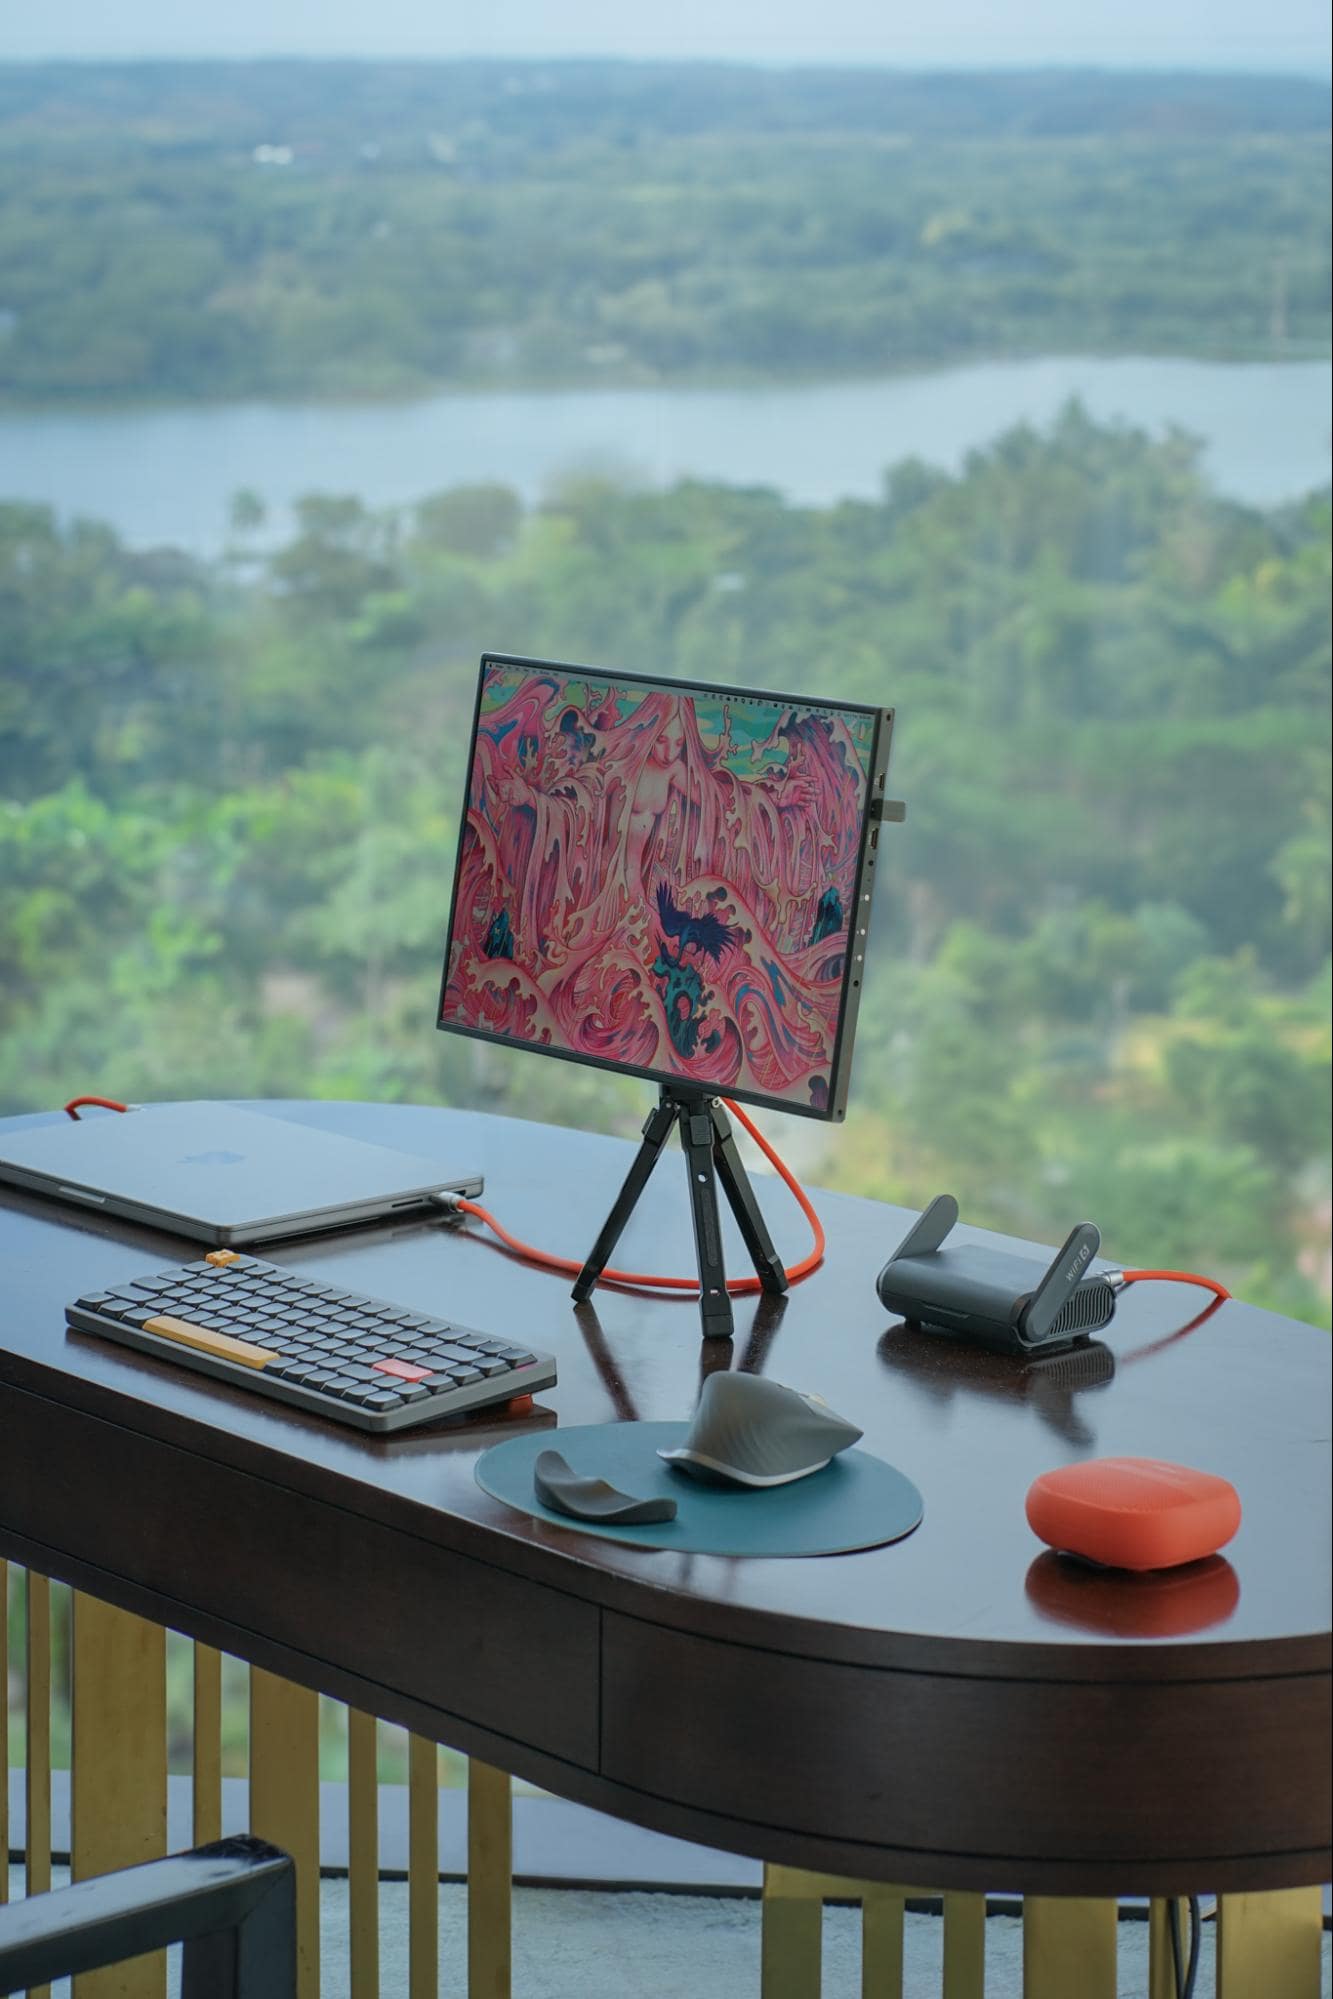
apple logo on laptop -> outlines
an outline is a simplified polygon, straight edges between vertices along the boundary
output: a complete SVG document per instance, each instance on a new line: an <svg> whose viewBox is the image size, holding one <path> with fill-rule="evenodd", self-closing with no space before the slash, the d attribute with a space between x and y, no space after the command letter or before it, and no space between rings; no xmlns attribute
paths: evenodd
<svg viewBox="0 0 1333 1999"><path fill-rule="evenodd" d="M217 1166L244 1163L245 1154L225 1149L219 1149L183 1156L177 1163L207 1166Z"/></svg>

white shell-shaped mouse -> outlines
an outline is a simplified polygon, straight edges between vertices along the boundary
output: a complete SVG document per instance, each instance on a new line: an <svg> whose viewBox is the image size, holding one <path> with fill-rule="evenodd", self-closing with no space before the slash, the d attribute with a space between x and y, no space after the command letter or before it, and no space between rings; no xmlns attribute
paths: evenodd
<svg viewBox="0 0 1333 1999"><path fill-rule="evenodd" d="M681 1446L658 1453L665 1461L688 1473L757 1489L790 1483L825 1467L833 1457L859 1440L863 1432L815 1398L765 1378L746 1373L718 1372L706 1378L689 1432Z"/></svg>

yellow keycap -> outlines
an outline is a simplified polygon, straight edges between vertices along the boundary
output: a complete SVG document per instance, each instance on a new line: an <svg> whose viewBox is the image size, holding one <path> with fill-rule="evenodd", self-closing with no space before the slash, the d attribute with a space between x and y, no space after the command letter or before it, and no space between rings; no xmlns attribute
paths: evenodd
<svg viewBox="0 0 1333 1999"><path fill-rule="evenodd" d="M271 1351L225 1334L200 1327L170 1315L160 1315L144 1323L144 1330L177 1342L256 1369L261 1369L278 1356Z"/></svg>

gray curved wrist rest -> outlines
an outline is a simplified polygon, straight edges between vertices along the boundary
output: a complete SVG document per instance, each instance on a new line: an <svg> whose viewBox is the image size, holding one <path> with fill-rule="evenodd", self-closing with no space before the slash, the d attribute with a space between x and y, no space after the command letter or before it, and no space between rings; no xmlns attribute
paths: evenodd
<svg viewBox="0 0 1333 1999"><path fill-rule="evenodd" d="M576 1518L602 1523L647 1524L673 1520L677 1513L677 1501L668 1497L640 1498L621 1492L605 1480L578 1475L559 1452L549 1448L538 1455L533 1466L533 1483L538 1499L549 1508Z"/></svg>

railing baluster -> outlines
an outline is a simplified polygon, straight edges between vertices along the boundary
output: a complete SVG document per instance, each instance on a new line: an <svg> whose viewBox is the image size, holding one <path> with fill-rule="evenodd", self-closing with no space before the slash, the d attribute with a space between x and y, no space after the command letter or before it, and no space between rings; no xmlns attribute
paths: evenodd
<svg viewBox="0 0 1333 1999"><path fill-rule="evenodd" d="M1116 1999L1117 1904L1114 1899L1036 1896L1025 1898L1023 1910L1023 1999L1067 1999L1077 1993L1080 1999Z"/></svg>
<svg viewBox="0 0 1333 1999"><path fill-rule="evenodd" d="M297 1917L298 1999L319 1999L319 1835L318 1694L253 1666L250 1671L250 1830L291 1854L297 1868Z"/></svg>
<svg viewBox="0 0 1333 1999"><path fill-rule="evenodd" d="M825 1878L794 1868L768 1863L764 1864L761 1945L761 1999L818 1999L821 1980L822 1940L822 1886Z"/></svg>
<svg viewBox="0 0 1333 1999"><path fill-rule="evenodd" d="M0 1907L8 1900L10 1834L9 1815L9 1717L8 1700L9 1680L8 1613L9 1567L5 1559L0 1557Z"/></svg>
<svg viewBox="0 0 1333 1999"><path fill-rule="evenodd" d="M51 1885L51 1711L50 1702L51 1624L50 1582L29 1569L26 1573L25 1806L26 1819L25 1894L30 1896L48 1891ZM30 1991L28 1999L49 1999L49 1987L43 1986Z"/></svg>
<svg viewBox="0 0 1333 1999"><path fill-rule="evenodd" d="M71 1673L71 1878L81 1880L165 1856L167 1799L165 1629L76 1590L72 1602ZM163 1999L166 1989L166 1953L160 1952L80 1977L73 1982L76 1999Z"/></svg>
<svg viewBox="0 0 1333 1999"><path fill-rule="evenodd" d="M943 1966L942 1999L983 1999L984 1989L985 1919L985 1895L969 1892L946 1892L943 1897Z"/></svg>
<svg viewBox="0 0 1333 1999"><path fill-rule="evenodd" d="M468 1763L468 1999L511 1999L512 1856L512 1792L509 1774L473 1758Z"/></svg>
<svg viewBox="0 0 1333 1999"><path fill-rule="evenodd" d="M377 1723L375 1717L354 1709L348 1709L349 1964L352 1999L379 1999L379 1935Z"/></svg>
<svg viewBox="0 0 1333 1999"><path fill-rule="evenodd" d="M409 1999L435 1999L438 1991L438 1946L439 1900L437 1748L435 1744L413 1734L409 1736Z"/></svg>
<svg viewBox="0 0 1333 1999"><path fill-rule="evenodd" d="M1262 1993L1265 1999L1319 1999L1321 1975L1322 1892L1316 1887L1219 1896L1217 1916L1217 1999L1249 1999L1249 1995Z"/></svg>
<svg viewBox="0 0 1333 1999"><path fill-rule="evenodd" d="M221 1654L214 1648L197 1641L193 1645L192 1808L192 1833L194 1845L206 1844L222 1837L221 1782Z"/></svg>
<svg viewBox="0 0 1333 1999"><path fill-rule="evenodd" d="M864 1883L862 1887L862 1999L903 1999L903 1967L905 1892L900 1888Z"/></svg>

